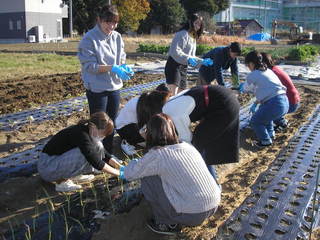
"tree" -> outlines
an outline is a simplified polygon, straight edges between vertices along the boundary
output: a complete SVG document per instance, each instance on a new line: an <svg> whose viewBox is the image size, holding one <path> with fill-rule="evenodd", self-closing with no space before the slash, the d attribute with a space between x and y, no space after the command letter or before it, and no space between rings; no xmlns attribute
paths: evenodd
<svg viewBox="0 0 320 240"><path fill-rule="evenodd" d="M147 15L150 10L150 5L148 1L146 0L113 0L113 4L117 5L120 17L120 23L119 21L118 31L122 32L131 31L136 31L138 28L141 20L144 20L147 16Z"/></svg>
<svg viewBox="0 0 320 240"><path fill-rule="evenodd" d="M145 32L150 33L151 28L155 26L162 26L162 33L171 33L177 30L186 19L186 14L184 9L178 0L149 0L151 9L146 19L140 24L139 32Z"/></svg>
<svg viewBox="0 0 320 240"><path fill-rule="evenodd" d="M221 11L226 9L229 5L229 1L227 0L196 0L198 1L192 0L180 0L180 1L186 10L189 15L196 12L203 11L208 12L208 13L213 15L216 14Z"/></svg>
<svg viewBox="0 0 320 240"><path fill-rule="evenodd" d="M118 28L119 31L122 32L129 30L135 31L139 25L139 21L145 18L150 9L149 4L147 0L113 0L111 3L117 5L120 17L120 20ZM96 23L97 14L100 7L107 3L107 0L73 0L73 27L77 30L79 34L83 34L93 27ZM62 0L65 4L69 5L69 0Z"/></svg>

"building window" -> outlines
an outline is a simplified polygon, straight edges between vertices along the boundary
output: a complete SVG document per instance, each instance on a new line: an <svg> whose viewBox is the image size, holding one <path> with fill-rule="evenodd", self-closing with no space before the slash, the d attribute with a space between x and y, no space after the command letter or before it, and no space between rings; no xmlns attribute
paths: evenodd
<svg viewBox="0 0 320 240"><path fill-rule="evenodd" d="M21 30L21 20L18 20L17 23L17 30Z"/></svg>
<svg viewBox="0 0 320 240"><path fill-rule="evenodd" d="M13 21L11 20L9 20L9 30L13 30Z"/></svg>

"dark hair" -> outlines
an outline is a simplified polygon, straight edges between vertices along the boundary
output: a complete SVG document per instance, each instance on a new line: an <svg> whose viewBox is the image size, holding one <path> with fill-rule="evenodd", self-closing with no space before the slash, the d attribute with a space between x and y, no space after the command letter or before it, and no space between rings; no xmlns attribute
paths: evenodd
<svg viewBox="0 0 320 240"><path fill-rule="evenodd" d="M171 145L179 143L179 140L176 128L171 118L167 115L163 113L158 113L160 114L153 115L147 124L146 135L146 145L147 149L149 149L156 146L162 146Z"/></svg>
<svg viewBox="0 0 320 240"><path fill-rule="evenodd" d="M170 92L170 91L166 83L163 83L159 85L155 88L155 90L160 91L166 92Z"/></svg>
<svg viewBox="0 0 320 240"><path fill-rule="evenodd" d="M201 38L200 37L203 33L204 25L202 17L197 14L198 13L193 13L189 18L187 23L185 23L185 25L179 30L185 30L191 33L197 39ZM199 30L197 31L195 31L194 26L194 22L198 20L199 18L201 21L201 25Z"/></svg>
<svg viewBox="0 0 320 240"><path fill-rule="evenodd" d="M99 9L98 13L98 17L99 17L101 21L110 22L119 22L119 14L117 9L115 5L109 5L107 4L105 5Z"/></svg>
<svg viewBox="0 0 320 240"><path fill-rule="evenodd" d="M138 127L141 128L147 123L154 114L160 113L162 112L162 108L169 98L170 96L170 92L158 91L154 90L154 91L143 93L140 97L137 103L137 113Z"/></svg>
<svg viewBox="0 0 320 240"><path fill-rule="evenodd" d="M261 52L263 64L264 62L268 68L271 69L275 66L274 62L270 54L263 52Z"/></svg>
<svg viewBox="0 0 320 240"><path fill-rule="evenodd" d="M241 44L240 46L239 42L232 42L229 47L230 47L231 52L238 53L236 54L241 55Z"/></svg>
<svg viewBox="0 0 320 240"><path fill-rule="evenodd" d="M109 116L104 112L96 112L90 115L90 119L86 120L80 120L78 124L79 125L88 125L89 128L96 126L98 130L105 130L105 136L106 136L110 135L113 131L114 126L113 122Z"/></svg>
<svg viewBox="0 0 320 240"><path fill-rule="evenodd" d="M262 62L262 57L260 53L257 51L255 50L248 53L245 58L245 64L253 63L254 65L254 69L257 70L263 71L267 70L267 69L266 65Z"/></svg>

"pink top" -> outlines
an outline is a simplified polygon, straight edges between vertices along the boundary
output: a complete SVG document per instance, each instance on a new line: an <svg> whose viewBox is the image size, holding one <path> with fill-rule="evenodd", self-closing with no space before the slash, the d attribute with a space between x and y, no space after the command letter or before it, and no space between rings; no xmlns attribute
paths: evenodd
<svg viewBox="0 0 320 240"><path fill-rule="evenodd" d="M273 66L272 69L273 72L277 75L281 82L287 89L286 94L288 98L290 104L297 104L299 101L300 103L300 97L299 93L295 87L289 75L283 70L279 67L277 66Z"/></svg>

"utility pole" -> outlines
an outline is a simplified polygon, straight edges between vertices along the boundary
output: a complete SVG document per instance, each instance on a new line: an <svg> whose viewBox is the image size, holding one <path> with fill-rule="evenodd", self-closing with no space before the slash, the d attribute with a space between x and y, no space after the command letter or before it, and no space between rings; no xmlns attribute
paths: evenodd
<svg viewBox="0 0 320 240"><path fill-rule="evenodd" d="M264 28L266 32L267 26L267 13L266 9L267 5L267 0L263 0L265 1L264 12Z"/></svg>
<svg viewBox="0 0 320 240"><path fill-rule="evenodd" d="M73 30L73 16L71 15L73 15L72 11L73 13L72 9L73 11L72 7L73 3L72 5L72 0L69 0L69 26L70 38L74 37L72 36Z"/></svg>

